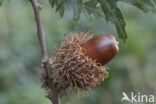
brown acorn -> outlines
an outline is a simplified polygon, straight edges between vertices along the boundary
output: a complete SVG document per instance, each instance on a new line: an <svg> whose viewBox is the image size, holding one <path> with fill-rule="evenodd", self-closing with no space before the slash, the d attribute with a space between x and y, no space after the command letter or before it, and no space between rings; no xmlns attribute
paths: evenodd
<svg viewBox="0 0 156 104"><path fill-rule="evenodd" d="M92 38L82 45L83 49L84 49L83 51L85 54L86 55L92 59L96 60L99 63L103 65L104 65L108 62L115 56L116 56L119 51L118 44L118 43L115 38L114 36L110 35L100 35Z"/></svg>
<svg viewBox="0 0 156 104"><path fill-rule="evenodd" d="M101 82L108 77L109 72L107 67L103 66L103 64L105 64L110 60L117 54L119 50L117 44L117 43L114 37L109 35L102 35L94 37L88 32L86 33L82 32L78 35L77 33L73 32L72 32L69 39L64 38L64 40L61 45L56 51L56 52L52 54L48 60L47 67L49 69L47 69L50 73L49 78L45 77L44 73L41 76L42 81L45 88L51 88L48 83L51 82L59 91L64 92L70 91L73 92L77 92L78 90L83 91L89 91L89 89L93 89L97 87L100 83Z"/></svg>

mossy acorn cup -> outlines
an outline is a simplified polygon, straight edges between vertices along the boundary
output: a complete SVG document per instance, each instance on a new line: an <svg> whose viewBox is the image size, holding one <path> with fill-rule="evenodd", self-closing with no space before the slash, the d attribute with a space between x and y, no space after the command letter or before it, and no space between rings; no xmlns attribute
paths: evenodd
<svg viewBox="0 0 156 104"><path fill-rule="evenodd" d="M49 77L48 75L50 81L59 91L64 92L76 92L80 90L81 91L89 91L89 89L93 89L97 87L102 81L108 77L109 71L108 73L108 68L103 65L105 64L109 61L117 54L119 50L118 45L114 37L110 35L101 35L93 37L93 35L88 32L86 33L82 32L78 35L77 33L73 32L72 32L69 39L64 38L64 41L62 42L60 47L52 54L48 60L47 66L50 73ZM42 77L42 81L45 88L49 87L48 84L46 77L45 78L43 73Z"/></svg>

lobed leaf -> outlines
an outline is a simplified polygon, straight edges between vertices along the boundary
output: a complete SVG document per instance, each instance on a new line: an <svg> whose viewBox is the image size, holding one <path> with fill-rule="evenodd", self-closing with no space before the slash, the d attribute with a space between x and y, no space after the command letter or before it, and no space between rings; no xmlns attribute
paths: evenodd
<svg viewBox="0 0 156 104"><path fill-rule="evenodd" d="M82 11L85 10L90 17L93 15L96 17L101 17L103 18L105 16L106 21L110 21L111 22L115 25L117 33L119 38L123 40L124 43L126 43L127 35L125 28L126 24L119 7L118 7L117 3L120 2L124 2L129 4L135 6L141 10L146 13L152 11L150 12L156 13L156 0L49 0L52 7L54 7L56 4L56 12L58 11L61 17L63 17L64 12L65 8L65 4L71 4L73 8L73 20L76 26L78 24L80 17ZM2 0L0 0L0 1L4 1Z"/></svg>
<svg viewBox="0 0 156 104"><path fill-rule="evenodd" d="M57 0L49 0L50 3L52 8L54 8L54 4L55 6L57 4Z"/></svg>
<svg viewBox="0 0 156 104"><path fill-rule="evenodd" d="M49 0L50 3L52 8L54 8L55 4L56 6L56 12L59 12L60 16L63 17L65 9L64 5L65 1L66 0Z"/></svg>
<svg viewBox="0 0 156 104"><path fill-rule="evenodd" d="M140 9L146 13L150 11L153 11L151 12L156 13L156 8L154 4L154 1L156 4L156 0L119 0L135 6Z"/></svg>
<svg viewBox="0 0 156 104"><path fill-rule="evenodd" d="M96 0L93 0L85 2L83 6L84 6L84 8L91 17L92 14L98 18L100 17L104 17L103 12L102 12L100 7L96 5L98 5L98 2Z"/></svg>
<svg viewBox="0 0 156 104"><path fill-rule="evenodd" d="M107 21L110 21L115 24L116 29L118 34L118 37L124 41L125 44L127 38L127 34L125 28L126 23L125 22L121 12L119 8L117 7L116 2L113 1L115 0L98 0L98 2L99 2L104 13Z"/></svg>

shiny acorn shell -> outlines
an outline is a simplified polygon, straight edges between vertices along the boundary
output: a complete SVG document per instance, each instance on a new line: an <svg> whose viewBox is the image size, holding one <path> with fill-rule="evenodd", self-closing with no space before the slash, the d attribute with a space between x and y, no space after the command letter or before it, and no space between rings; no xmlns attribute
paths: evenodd
<svg viewBox="0 0 156 104"><path fill-rule="evenodd" d="M100 36L96 36L92 38L86 42L82 45L81 45L83 49L84 54L90 58L103 65L104 65L110 61L114 56L116 56L119 51L118 44L118 43L115 38L114 36L110 35L98 35Z"/></svg>

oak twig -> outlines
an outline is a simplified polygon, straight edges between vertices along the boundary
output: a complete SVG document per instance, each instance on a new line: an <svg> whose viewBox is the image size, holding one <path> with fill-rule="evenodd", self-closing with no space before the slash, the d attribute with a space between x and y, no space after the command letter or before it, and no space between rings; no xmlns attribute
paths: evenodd
<svg viewBox="0 0 156 104"><path fill-rule="evenodd" d="M40 44L41 49L42 53L42 58L43 56L42 61L46 62L48 57L47 52L45 40L45 36L42 25L41 20L40 12L41 8L42 8L40 4L37 3L37 0L29 0L31 3L34 10L35 18L37 26L37 33Z"/></svg>
<svg viewBox="0 0 156 104"><path fill-rule="evenodd" d="M49 80L49 81L48 85L50 89L48 89L48 93L47 96L51 101L53 104L61 104L61 103L59 95L59 91L54 87L50 81L48 75L49 77L49 73L46 66L48 58L47 49L46 47L45 36L42 25L41 20L40 11L42 8L43 7L39 4L38 4L37 0L28 0L31 2L34 12L36 22L37 28L37 33L41 49L42 53L42 64L43 64L42 66L45 71L46 71L47 75L47 80Z"/></svg>

